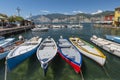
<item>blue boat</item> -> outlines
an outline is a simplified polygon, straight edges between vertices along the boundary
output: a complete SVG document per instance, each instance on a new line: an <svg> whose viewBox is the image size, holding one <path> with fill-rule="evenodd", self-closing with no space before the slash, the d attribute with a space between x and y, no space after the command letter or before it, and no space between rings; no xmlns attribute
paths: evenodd
<svg viewBox="0 0 120 80"><path fill-rule="evenodd" d="M106 35L106 37L105 35L106 39L119 43L120 43L120 36L118 36Z"/></svg>
<svg viewBox="0 0 120 80"><path fill-rule="evenodd" d="M7 62L6 66L7 64L7 68L9 71L13 69L19 64L26 59L36 52L36 51L38 47L41 42L42 38L36 37L34 37L29 40L20 45L11 51L8 55L6 59L6 64Z"/></svg>
<svg viewBox="0 0 120 80"><path fill-rule="evenodd" d="M15 38L9 38L7 39L1 40L0 43L0 60L6 57L7 55L10 51L8 48L9 47L12 45Z"/></svg>
<svg viewBox="0 0 120 80"><path fill-rule="evenodd" d="M5 39L5 37L1 36L0 37L0 41Z"/></svg>

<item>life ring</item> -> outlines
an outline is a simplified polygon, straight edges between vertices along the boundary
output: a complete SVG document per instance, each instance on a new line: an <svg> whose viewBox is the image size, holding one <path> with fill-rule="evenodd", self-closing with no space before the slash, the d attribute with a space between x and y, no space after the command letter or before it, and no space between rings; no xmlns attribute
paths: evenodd
<svg viewBox="0 0 120 80"><path fill-rule="evenodd" d="M0 47L0 53L3 53L4 52L4 48L2 47Z"/></svg>

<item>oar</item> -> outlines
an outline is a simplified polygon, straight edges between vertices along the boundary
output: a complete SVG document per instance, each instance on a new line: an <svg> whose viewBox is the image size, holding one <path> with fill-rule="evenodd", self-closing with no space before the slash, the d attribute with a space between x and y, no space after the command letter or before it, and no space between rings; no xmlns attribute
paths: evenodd
<svg viewBox="0 0 120 80"><path fill-rule="evenodd" d="M104 66L103 65L103 70L104 70L106 75L108 76L109 80L113 80L112 79L108 73Z"/></svg>

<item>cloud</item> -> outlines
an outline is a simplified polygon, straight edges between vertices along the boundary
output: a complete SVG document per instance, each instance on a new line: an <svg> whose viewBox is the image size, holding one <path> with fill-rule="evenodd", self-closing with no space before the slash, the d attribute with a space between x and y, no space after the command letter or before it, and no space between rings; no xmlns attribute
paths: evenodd
<svg viewBox="0 0 120 80"><path fill-rule="evenodd" d="M73 13L82 13L84 12L77 10L79 11L73 11Z"/></svg>
<svg viewBox="0 0 120 80"><path fill-rule="evenodd" d="M91 13L92 15L102 13L103 11L102 10L98 10L98 11Z"/></svg>
<svg viewBox="0 0 120 80"><path fill-rule="evenodd" d="M40 12L45 13L49 13L51 11L45 10L40 10Z"/></svg>

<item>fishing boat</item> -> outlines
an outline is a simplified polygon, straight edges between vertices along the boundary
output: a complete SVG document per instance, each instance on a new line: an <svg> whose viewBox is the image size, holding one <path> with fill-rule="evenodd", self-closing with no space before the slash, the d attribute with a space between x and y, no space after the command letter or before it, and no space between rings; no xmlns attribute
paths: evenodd
<svg viewBox="0 0 120 80"><path fill-rule="evenodd" d="M115 36L109 35L105 35L106 39L116 42L120 44L120 36Z"/></svg>
<svg viewBox="0 0 120 80"><path fill-rule="evenodd" d="M120 44L114 42L101 38L98 37L94 35L91 37L91 41L98 46L111 53L112 54L116 55L116 56L120 57Z"/></svg>
<svg viewBox="0 0 120 80"><path fill-rule="evenodd" d="M6 38L8 39L1 40L0 43L0 47L4 47L3 48L8 46L12 44L11 43L16 39L14 38Z"/></svg>
<svg viewBox="0 0 120 80"><path fill-rule="evenodd" d="M1 36L0 37L0 41L5 39L5 37Z"/></svg>
<svg viewBox="0 0 120 80"><path fill-rule="evenodd" d="M42 39L43 38L36 37L35 37L31 38L31 39L26 41L22 44L15 48L11 51L10 52L7 56L6 58L7 64L7 66L8 70L12 70L13 69L19 64L27 58L31 56L31 55L35 53Z"/></svg>
<svg viewBox="0 0 120 80"><path fill-rule="evenodd" d="M59 54L62 58L63 59L74 69L76 73L81 73L82 59L81 53L66 39L64 39L61 37L58 42L58 52Z"/></svg>
<svg viewBox="0 0 120 80"><path fill-rule="evenodd" d="M102 52L92 45L81 39L77 37L72 37L70 38L69 38L72 43L82 54L95 61L102 66L105 64L106 58L106 57Z"/></svg>
<svg viewBox="0 0 120 80"><path fill-rule="evenodd" d="M57 52L57 47L56 43L53 38L47 37L49 38L44 39L44 41L42 42L37 50L37 53L36 54L38 59L41 64L41 68L42 67L44 71L44 75L46 75L47 70L49 62L54 58Z"/></svg>
<svg viewBox="0 0 120 80"><path fill-rule="evenodd" d="M8 47L10 47L12 45L15 38L9 38L7 39L1 40L0 43L0 60L6 57L9 52L10 51Z"/></svg>

